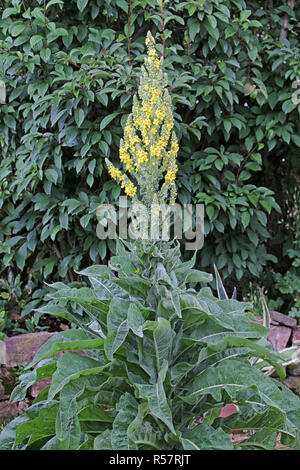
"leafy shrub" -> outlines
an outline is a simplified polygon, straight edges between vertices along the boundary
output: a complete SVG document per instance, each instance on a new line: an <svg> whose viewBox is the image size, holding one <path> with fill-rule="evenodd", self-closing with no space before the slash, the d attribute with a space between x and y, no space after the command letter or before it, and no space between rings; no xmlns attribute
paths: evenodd
<svg viewBox="0 0 300 470"><path fill-rule="evenodd" d="M292 193L291 189L292 199L291 203L288 199L288 218L284 221L289 232L289 236L285 241L283 248L283 253L288 260L285 269L280 270L284 272L272 271L272 285L270 289L272 296L274 307L279 308L290 316L298 318L300 317L300 235L300 192L297 186Z"/></svg>
<svg viewBox="0 0 300 470"><path fill-rule="evenodd" d="M91 263L106 262L114 251L114 242L97 239L95 209L100 203L117 200L121 190L115 182L107 180L104 162L105 157L115 162L132 95L137 87L137 74L145 52L143 33L150 29L165 41L158 46L165 54L165 67L170 80L169 90L174 104L176 130L180 143L178 189L180 203L201 202L206 204L206 249L199 253L199 265L209 269L215 262L223 277L235 275L239 280L248 269L253 277L258 275L266 263L276 259L265 249L269 237L266 215L279 208L273 197L274 176L293 185L292 176L296 169L299 150L299 105L293 104L292 97L298 91L291 86L299 78L297 29L298 5L292 10L280 1L267 2L265 9L259 1L207 0L196 4L174 0L164 4L164 36L162 32L161 4L149 0L127 3L122 0L71 0L67 2L36 0L5 0L1 3L0 38L0 79L6 86L7 100L0 108L1 161L0 166L0 239L1 269L5 278L8 265L27 284L30 272L38 289L43 281L78 280L74 272ZM288 17L288 29L279 41L284 16Z"/></svg>
<svg viewBox="0 0 300 470"><path fill-rule="evenodd" d="M90 281L91 288L71 288L61 283L52 286L56 290L50 295L51 301L40 311L66 318L79 327L56 334L41 347L29 368L36 364L36 368L20 376L21 382L12 393L11 400L23 400L28 388L42 378L52 376L52 385L41 392L32 405L24 414L7 425L0 437L1 449L194 449L233 449L229 432L242 429L254 430L255 434L242 444L244 448L274 448L276 436L281 431L283 442L299 448L300 414L299 399L283 385L263 374L252 362L253 357L262 358L264 363L273 365L281 377L284 372L278 354L273 352L265 337L269 330L253 321L247 310L247 304L232 300L217 300L208 286L196 291L195 285L211 282L211 275L192 269L195 259L182 264L179 246L164 242L137 242L126 247L118 243L116 256L111 257L109 265L91 266L80 273ZM239 412L225 419L219 417L221 408L227 403L235 403ZM57 352L81 349L85 354L66 352L57 359ZM74 303L82 308L81 315L71 310ZM199 416L204 416L201 425L195 422Z"/></svg>

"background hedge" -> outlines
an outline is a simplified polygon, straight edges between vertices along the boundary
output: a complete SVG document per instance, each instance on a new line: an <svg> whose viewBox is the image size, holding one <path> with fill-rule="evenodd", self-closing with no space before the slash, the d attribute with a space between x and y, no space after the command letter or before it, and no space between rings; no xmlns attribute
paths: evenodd
<svg viewBox="0 0 300 470"><path fill-rule="evenodd" d="M114 247L113 242L100 241L96 235L96 208L100 203L118 200L120 188L108 175L104 162L105 156L117 164L119 142L137 87L140 70L146 51L144 40L148 29L156 36L158 51L165 54L164 64L174 105L177 135L180 140L178 186L180 203L205 203L205 244L198 256L198 266L211 271L214 262L229 285L240 282L240 293L246 292L248 280L258 277L268 285L275 261L277 273L285 274L291 263L285 251L293 246L295 236L290 230L297 213L294 190L299 184L299 122L300 98L299 29L300 9L293 0L246 1L242 0L161 1L147 0L0 0L0 63L1 95L6 90L6 103L0 106L0 244L2 289L12 290L14 284L22 288L19 297L23 303L33 299L25 313L39 301L45 281L61 280L76 281L75 271L94 262L106 262Z"/></svg>

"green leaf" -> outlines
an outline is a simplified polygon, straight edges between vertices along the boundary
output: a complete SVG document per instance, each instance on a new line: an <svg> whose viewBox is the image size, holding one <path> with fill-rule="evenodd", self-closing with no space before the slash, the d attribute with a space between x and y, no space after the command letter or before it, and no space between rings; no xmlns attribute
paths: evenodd
<svg viewBox="0 0 300 470"><path fill-rule="evenodd" d="M59 358L57 362L57 369L53 375L52 382L49 392L49 399L52 400L54 396L62 390L69 382L74 380L81 376L85 376L91 374L97 374L101 372L108 367L108 364L103 366L97 361L88 357L84 357L78 354L71 352L67 352Z"/></svg>
<svg viewBox="0 0 300 470"><path fill-rule="evenodd" d="M193 430L186 431L182 434L181 441L185 450L233 450L233 443L231 442L230 435L225 433L221 428L216 429L209 425L204 423L197 425Z"/></svg>
<svg viewBox="0 0 300 470"><path fill-rule="evenodd" d="M29 440L28 445L47 437L49 438L55 434L55 425L57 412L58 408L58 404L50 400L40 411L37 417L21 424L17 429L16 434L16 439L15 444L16 446L22 442L26 438L30 436Z"/></svg>
<svg viewBox="0 0 300 470"><path fill-rule="evenodd" d="M5 104L6 102L6 86L4 81L0 80L0 104Z"/></svg>
<svg viewBox="0 0 300 470"><path fill-rule="evenodd" d="M84 120L85 115L83 109L81 108L77 108L74 114L76 123L78 127L80 127Z"/></svg>
<svg viewBox="0 0 300 470"><path fill-rule="evenodd" d="M185 280L186 283L193 283L197 282L204 283L208 283L212 282L213 278L211 274L201 271L193 269L187 273Z"/></svg>
<svg viewBox="0 0 300 470"><path fill-rule="evenodd" d="M47 179L48 180L53 183L55 184L57 183L58 175L56 170L54 169L48 169L45 171L45 175Z"/></svg>
<svg viewBox="0 0 300 470"><path fill-rule="evenodd" d="M92 405L88 405L88 406L84 408L79 412L78 417L79 421L93 421L106 422L110 423L114 421L113 417L108 414L108 413L104 411L98 406Z"/></svg>
<svg viewBox="0 0 300 470"><path fill-rule="evenodd" d="M242 10L240 14L240 21L243 22L251 15L251 10Z"/></svg>
<svg viewBox="0 0 300 470"><path fill-rule="evenodd" d="M136 304L134 303L130 303L128 310L128 319L127 317L128 328L132 330L134 334L138 336L139 337L143 337L143 330L144 318L140 310Z"/></svg>
<svg viewBox="0 0 300 470"><path fill-rule="evenodd" d="M18 268L22 270L24 269L27 253L28 243L26 242L21 245L21 246L18 250L16 256L16 261Z"/></svg>
<svg viewBox="0 0 300 470"><path fill-rule="evenodd" d="M113 120L115 119L115 117L119 115L119 112L117 112L110 114L103 118L100 125L100 131L101 131L106 128L109 123Z"/></svg>
<svg viewBox="0 0 300 470"><path fill-rule="evenodd" d="M111 439L112 449L119 450L129 450L131 449L128 437L128 428L135 418L137 414L138 410L138 402L129 393L125 393L120 399L117 405L116 409L118 412L113 424L113 428L111 434Z"/></svg>
<svg viewBox="0 0 300 470"><path fill-rule="evenodd" d="M157 383L153 385L143 384L135 384L136 389L137 387L139 397L147 400L149 404L149 410L151 414L159 419L169 428L172 433L176 434L173 423L171 410L168 404L164 388L162 379L161 374L159 374Z"/></svg>
<svg viewBox="0 0 300 470"><path fill-rule="evenodd" d="M33 35L30 40L30 45L32 48L37 44L44 39L43 36L39 35Z"/></svg>
<svg viewBox="0 0 300 470"><path fill-rule="evenodd" d="M97 435L94 441L94 450L112 450L111 437L111 430L107 429L99 434L100 435Z"/></svg>
<svg viewBox="0 0 300 470"><path fill-rule="evenodd" d="M43 359L47 357L53 357L56 353L55 351L57 343L61 347L63 347L63 343L67 343L69 346L71 342L85 341L89 339L84 331L76 329L70 329L65 331L59 332L52 336L39 348L30 364L29 363L28 368L32 367ZM46 309L46 312L50 310ZM57 314L57 310L54 310ZM41 311L44 312L44 310Z"/></svg>
<svg viewBox="0 0 300 470"><path fill-rule="evenodd" d="M82 12L85 8L87 6L88 0L77 0L77 6L80 12Z"/></svg>
<svg viewBox="0 0 300 470"><path fill-rule="evenodd" d="M112 360L114 354L119 348L125 340L128 333L129 329L127 318L127 314L130 303L127 301L123 301L115 299L111 301L107 318L107 336L104 345L104 349L108 359Z"/></svg>
<svg viewBox="0 0 300 470"><path fill-rule="evenodd" d="M164 318L158 317L157 320L157 327L154 329L153 334L156 358L157 371L160 371L164 363L169 361L169 355L172 348L172 343L174 335L169 321Z"/></svg>

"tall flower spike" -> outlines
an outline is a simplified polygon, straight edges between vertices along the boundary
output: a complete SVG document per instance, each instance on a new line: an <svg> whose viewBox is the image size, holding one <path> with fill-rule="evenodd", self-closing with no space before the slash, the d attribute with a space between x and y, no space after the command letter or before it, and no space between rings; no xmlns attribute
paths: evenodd
<svg viewBox="0 0 300 470"><path fill-rule="evenodd" d="M148 51L144 65L141 69L142 73L138 90L138 96L133 96L133 104L132 113L128 116L123 137L120 142L119 156L124 168L136 182L136 187L129 177L116 168L106 159L110 175L120 183L126 194L137 199L137 187L140 201L148 207L155 203L161 204L165 203L174 204L176 197L176 187L175 182L177 170L176 159L178 151L178 143L176 135L173 130L174 124L171 98L167 89L167 74L163 72L163 58L159 58L155 48L155 40L149 31L145 40Z"/></svg>

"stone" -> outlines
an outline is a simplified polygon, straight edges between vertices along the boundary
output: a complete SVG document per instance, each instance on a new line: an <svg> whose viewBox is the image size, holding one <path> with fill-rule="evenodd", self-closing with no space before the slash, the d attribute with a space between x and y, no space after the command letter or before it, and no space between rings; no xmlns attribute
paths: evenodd
<svg viewBox="0 0 300 470"><path fill-rule="evenodd" d="M2 340L0 342L0 364L4 364L5 363L6 355L6 347L5 342L6 341Z"/></svg>
<svg viewBox="0 0 300 470"><path fill-rule="evenodd" d="M2 420L4 418L13 418L17 416L18 416L18 408L16 403L11 403L8 401L1 401L0 404L0 420Z"/></svg>
<svg viewBox="0 0 300 470"><path fill-rule="evenodd" d="M300 377L300 364L292 364L287 367L288 374L292 376L296 376Z"/></svg>
<svg viewBox="0 0 300 470"><path fill-rule="evenodd" d="M271 319L272 323L274 321L280 323L280 324L285 326L292 327L292 328L297 326L297 320L281 313L276 311L271 311L270 314Z"/></svg>
<svg viewBox="0 0 300 470"><path fill-rule="evenodd" d="M47 387L51 385L51 377L48 377L41 380L35 384L31 386L30 393L30 394L33 398L37 397L40 392Z"/></svg>
<svg viewBox="0 0 300 470"><path fill-rule="evenodd" d="M293 345L295 344L299 344L300 346L300 326L296 326L298 327L294 327L293 330L292 341Z"/></svg>
<svg viewBox="0 0 300 470"><path fill-rule="evenodd" d="M39 348L55 333L43 332L39 332L35 333L24 334L20 335L11 337L4 340L6 350L5 353L5 363L6 367L14 367L25 364L28 365L32 360Z"/></svg>
<svg viewBox="0 0 300 470"><path fill-rule="evenodd" d="M283 380L283 383L291 390L299 396L300 396L300 377L296 377L290 376Z"/></svg>
<svg viewBox="0 0 300 470"><path fill-rule="evenodd" d="M267 337L268 341L272 344L273 349L279 351L283 350L287 345L290 338L292 332L291 328L286 327L282 326L275 326L268 335Z"/></svg>
<svg viewBox="0 0 300 470"><path fill-rule="evenodd" d="M0 422L1 424L5 424L11 420L19 415L21 415L28 408L28 404L22 401L16 403L12 403L8 401L0 401Z"/></svg>

